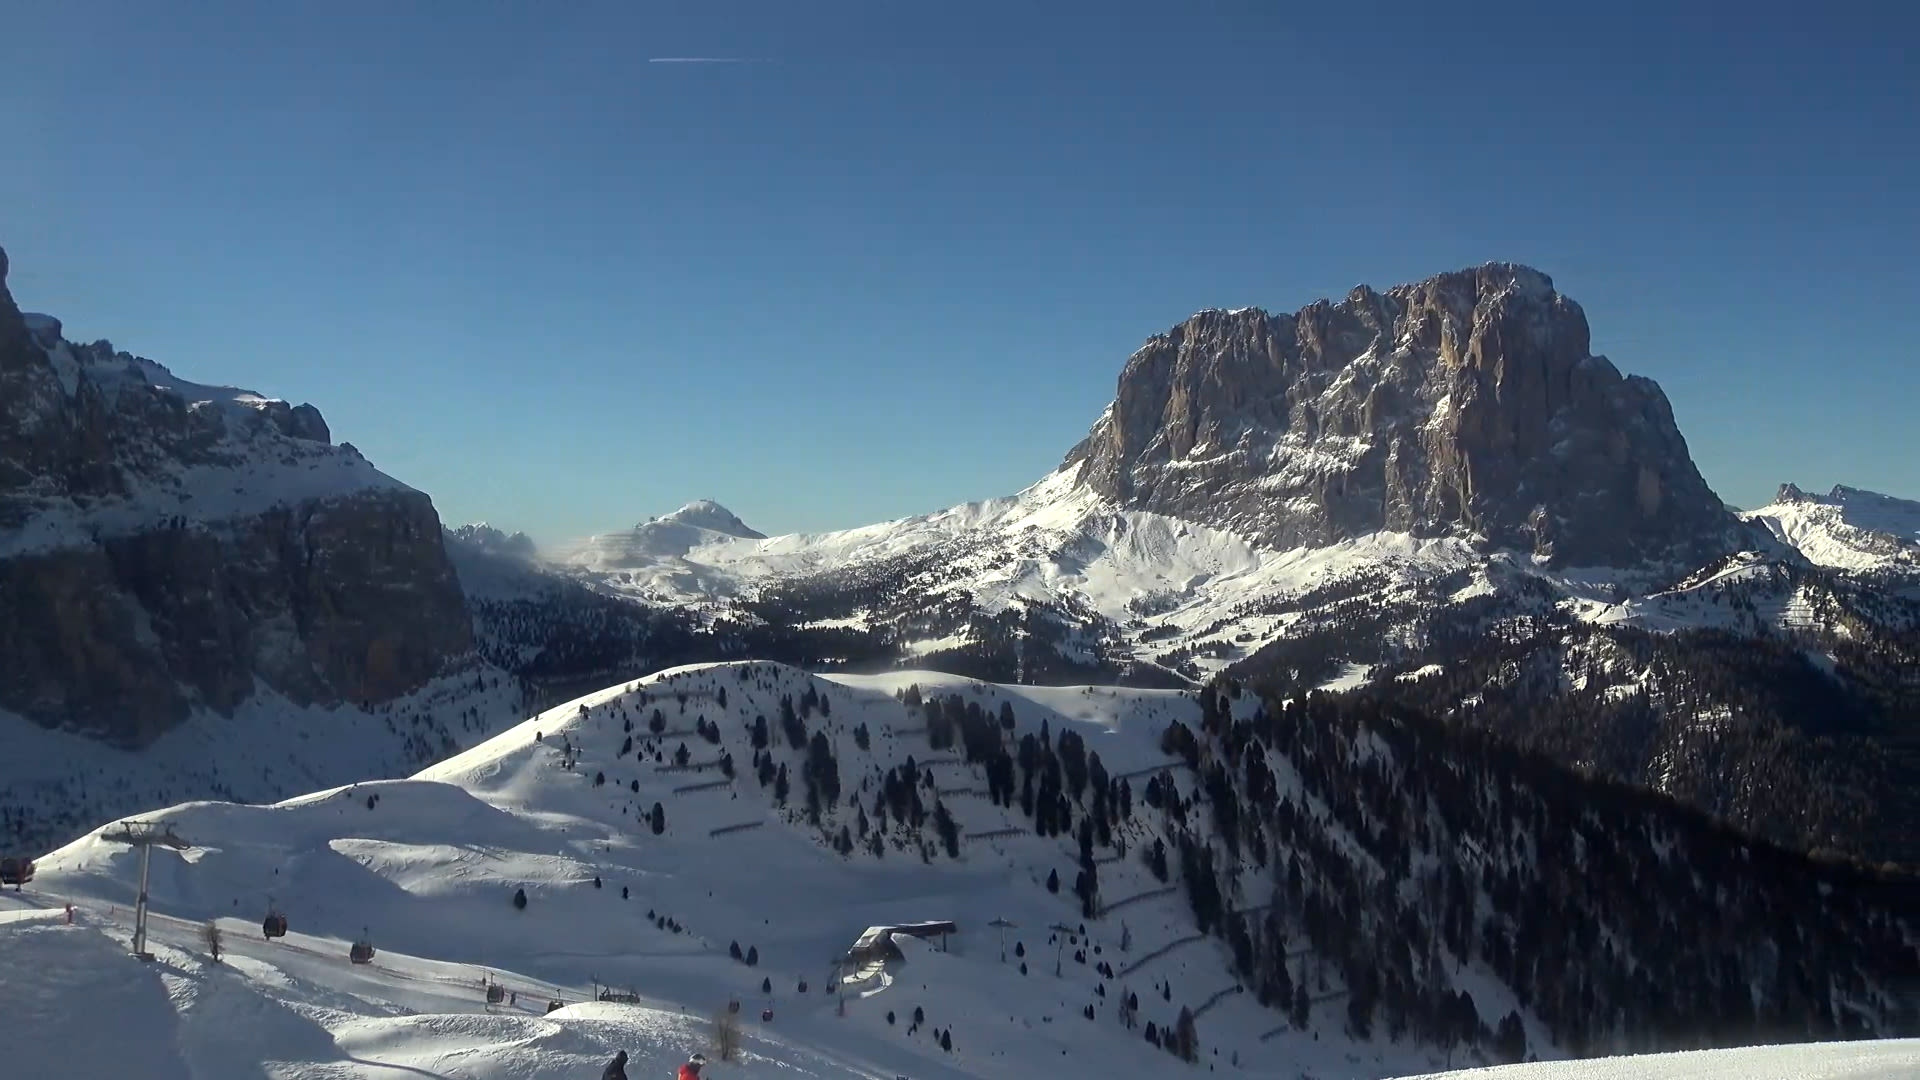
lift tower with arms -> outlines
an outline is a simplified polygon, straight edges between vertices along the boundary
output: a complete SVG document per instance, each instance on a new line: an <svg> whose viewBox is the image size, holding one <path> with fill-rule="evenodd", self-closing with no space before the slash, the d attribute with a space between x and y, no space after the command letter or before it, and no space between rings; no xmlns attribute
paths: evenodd
<svg viewBox="0 0 1920 1080"><path fill-rule="evenodd" d="M105 834L105 839L138 847L141 853L139 892L137 896L132 953L142 960L150 961L154 958L146 949L148 905L148 882L151 847L158 844L177 850L183 850L192 846L174 832L172 824L165 822L127 821Z"/></svg>

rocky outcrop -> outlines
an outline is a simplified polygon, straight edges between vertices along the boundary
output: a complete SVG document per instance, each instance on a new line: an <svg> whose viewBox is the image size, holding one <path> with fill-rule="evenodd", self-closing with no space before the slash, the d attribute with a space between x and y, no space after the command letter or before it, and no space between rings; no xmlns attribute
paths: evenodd
<svg viewBox="0 0 1920 1080"><path fill-rule="evenodd" d="M451 540L489 554L528 560L534 559L538 553L535 543L525 532L517 531L510 534L483 522L478 522L447 529L447 535Z"/></svg>
<svg viewBox="0 0 1920 1080"><path fill-rule="evenodd" d="M335 446L320 412L236 389L196 386L102 341L87 347L64 341L56 319L23 316L4 287L5 257L0 253L0 612L0 708L132 746L145 744L202 706L226 712L264 686L302 704L374 703L405 694L473 657L472 628L430 498L378 473L351 445Z"/></svg>
<svg viewBox="0 0 1920 1080"><path fill-rule="evenodd" d="M1379 293L1362 286L1337 304L1322 300L1288 316L1251 309L1202 312L1145 345L1126 363L1113 404L1066 460L1081 482L1126 505L1213 524L1277 546L1321 545L1380 530L1472 537L1571 564L1697 562L1740 543L1740 526L1697 473L1662 390L1648 378L1622 375L1606 358L1590 354L1586 316L1540 272L1512 264L1489 264Z"/></svg>

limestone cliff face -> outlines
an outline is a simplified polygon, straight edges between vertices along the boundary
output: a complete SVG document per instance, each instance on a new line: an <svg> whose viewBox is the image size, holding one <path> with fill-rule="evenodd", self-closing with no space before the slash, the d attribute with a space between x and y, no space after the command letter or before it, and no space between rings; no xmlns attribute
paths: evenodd
<svg viewBox="0 0 1920 1080"><path fill-rule="evenodd" d="M6 259L0 252L0 613L0 707L43 724L90 732L126 745L144 745L203 706L226 712L264 686L303 704L386 702L472 659L471 625L430 498L378 473L351 445L335 445L318 411L230 388L197 386L102 341L86 347L64 340L57 320L19 312L5 286Z"/></svg>
<svg viewBox="0 0 1920 1080"><path fill-rule="evenodd" d="M1252 309L1202 312L1143 346L1126 364L1114 403L1067 459L1083 483L1124 504L1222 526L1274 546L1319 545L1382 529L1428 536L1463 535L1574 564L1698 561L1738 544L1739 524L1699 476L1660 387L1590 353L1586 316L1540 272L1512 264L1487 264L1379 293L1361 286L1340 303L1319 301L1289 316Z"/></svg>

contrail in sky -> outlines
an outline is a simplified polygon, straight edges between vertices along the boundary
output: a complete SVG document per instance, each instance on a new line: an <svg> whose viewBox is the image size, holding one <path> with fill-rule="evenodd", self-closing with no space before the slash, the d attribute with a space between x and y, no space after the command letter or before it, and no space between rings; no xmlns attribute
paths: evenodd
<svg viewBox="0 0 1920 1080"><path fill-rule="evenodd" d="M648 59L647 63L676 63L699 64L755 63L764 61L755 58L737 57L654 57Z"/></svg>

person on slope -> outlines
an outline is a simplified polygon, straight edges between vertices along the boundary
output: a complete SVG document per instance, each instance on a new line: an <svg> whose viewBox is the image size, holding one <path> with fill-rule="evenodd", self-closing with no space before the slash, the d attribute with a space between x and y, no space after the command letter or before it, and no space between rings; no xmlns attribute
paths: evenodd
<svg viewBox="0 0 1920 1080"><path fill-rule="evenodd" d="M677 1080L700 1080L702 1069L707 1062L703 1055L696 1053L691 1056L689 1060L678 1069Z"/></svg>
<svg viewBox="0 0 1920 1080"><path fill-rule="evenodd" d="M627 1058L627 1052L621 1049L603 1071L601 1080L628 1080L624 1068Z"/></svg>

